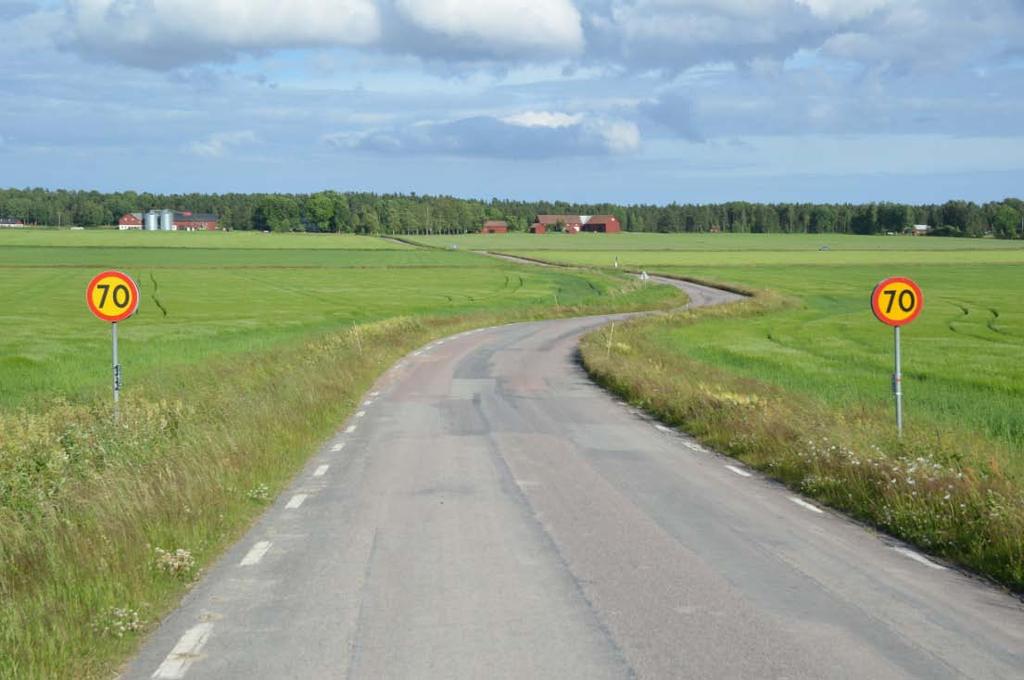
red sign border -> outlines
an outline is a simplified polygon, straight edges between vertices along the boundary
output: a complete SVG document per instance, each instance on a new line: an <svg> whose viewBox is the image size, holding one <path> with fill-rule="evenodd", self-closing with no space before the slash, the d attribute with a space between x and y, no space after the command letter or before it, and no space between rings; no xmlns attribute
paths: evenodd
<svg viewBox="0 0 1024 680"><path fill-rule="evenodd" d="M98 318L103 321L110 323L116 323L124 320L135 314L138 310L140 298L139 288L135 281L129 276L119 271L113 270L109 270L96 275L87 286L86 297L87 304L91 312ZM134 305L129 310L116 317L109 317L103 314L93 303L92 298L92 294L95 287L101 280L108 277L113 277L118 278L128 285L132 292Z"/></svg>
<svg viewBox="0 0 1024 680"><path fill-rule="evenodd" d="M916 320L923 310L925 299L922 291L919 285L911 279L897 276L887 278L877 284L872 293L871 300L872 311L878 320L887 325L894 327L899 327L907 325ZM919 301L917 308L912 315L901 321L894 321L885 317L880 307L880 297L882 289L893 283L902 283L907 285L913 290Z"/></svg>

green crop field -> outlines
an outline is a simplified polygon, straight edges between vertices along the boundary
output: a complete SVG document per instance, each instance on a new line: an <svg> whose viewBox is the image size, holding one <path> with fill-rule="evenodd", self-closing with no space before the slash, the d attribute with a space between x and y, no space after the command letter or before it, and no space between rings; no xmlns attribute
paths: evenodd
<svg viewBox="0 0 1024 680"><path fill-rule="evenodd" d="M120 268L135 277L143 291L139 315L121 325L121 342L125 375L129 385L162 368L191 365L216 354L259 349L287 339L397 316L431 314L457 314L555 303L571 305L599 299L620 284L604 275L583 275L519 266L468 253L417 249L381 239L355 236L309 235L38 231L0 232L0 298L6 302L0 312L0 408L16 405L27 399L79 394L106 385L108 373L109 330L84 307L84 288L92 275L105 268Z"/></svg>
<svg viewBox="0 0 1024 680"><path fill-rule="evenodd" d="M900 237L716 235L615 235L622 248L611 250L515 250L518 255L585 266L612 267L616 257L624 267L776 291L799 302L796 307L753 318L717 319L674 330L663 329L657 340L681 353L747 376L818 397L838 406L889 410L889 384L891 369L892 331L873 318L868 305L869 292L877 282L889 275L909 275L921 284L927 303L921 318L904 330L905 364L908 418L971 429L1007 443L1022 454L1012 461L1013 467L1024 474L1024 301L1024 242Z"/></svg>
<svg viewBox="0 0 1024 680"><path fill-rule="evenodd" d="M548 316L678 306L683 300L673 288L646 288L623 276L525 266L468 252L418 248L378 238L331 235L26 230L0 232L0 673L0 678L111 677L116 666L208 563L237 538L351 410L368 386L402 355L433 339L473 327ZM119 421L111 418L110 328L87 311L84 289L92 276L109 267L131 274L141 285L141 311L119 327L124 387Z"/></svg>
<svg viewBox="0 0 1024 680"><path fill-rule="evenodd" d="M486 235L476 234L402 237L409 241L438 248L457 248L467 250L486 250L498 252L525 251L600 251L614 254L629 251L716 251L733 252L766 251L770 252L819 251L822 247L843 251L890 251L909 252L930 251L1017 250L1024 249L1024 242L986 239L916 238L900 236L857 236L841 234L671 234L645 233L599 234L568 234L552 233L541 235L511 233Z"/></svg>
<svg viewBox="0 0 1024 680"><path fill-rule="evenodd" d="M658 416L812 497L939 555L1024 592L1024 300L1024 243L940 238L752 235L628 235L553 238L551 242L566 244L566 248L504 248L500 250L535 259L606 269L615 266L727 284L753 291L755 297L728 307L643 319L591 334L583 341L582 358L593 378ZM893 332L870 313L869 294L878 281L893 275L911 276L922 286L926 300L923 314L903 331L905 404L908 426L903 437L896 437L891 390ZM508 244L521 247L530 240L524 235Z"/></svg>
<svg viewBox="0 0 1024 680"><path fill-rule="evenodd" d="M259 249L282 250L286 249L369 250L383 250L406 249L410 247L394 241L372 237L346 234L336 235L290 233L276 234L252 232L146 232L139 230L120 231L109 229L67 230L47 229L12 229L0 233L0 246L41 246L49 248L82 248L95 247L176 249L180 248Z"/></svg>

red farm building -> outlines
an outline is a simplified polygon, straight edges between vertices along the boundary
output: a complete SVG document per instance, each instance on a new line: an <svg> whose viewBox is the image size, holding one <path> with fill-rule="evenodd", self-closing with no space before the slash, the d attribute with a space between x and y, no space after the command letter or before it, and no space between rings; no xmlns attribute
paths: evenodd
<svg viewBox="0 0 1024 680"><path fill-rule="evenodd" d="M127 213L118 219L118 230L131 230L135 229L139 230L143 229L143 213Z"/></svg>
<svg viewBox="0 0 1024 680"><path fill-rule="evenodd" d="M606 233L618 233L622 231L619 220L611 215L565 215L543 214L537 216L537 221L531 229L531 233L544 233L548 230L560 230L571 234L583 232Z"/></svg>
<svg viewBox="0 0 1024 680"><path fill-rule="evenodd" d="M127 213L118 219L118 230L205 231L216 231L218 227L218 216L211 214L195 213L188 211L154 210L147 213Z"/></svg>
<svg viewBox="0 0 1024 680"><path fill-rule="evenodd" d="M622 230L618 219L611 215L599 215L595 216L591 216L582 224L582 231L586 232L603 233L620 233Z"/></svg>
<svg viewBox="0 0 1024 680"><path fill-rule="evenodd" d="M485 221L480 231L481 234L504 234L508 233L509 229L507 222L500 220L490 220Z"/></svg>
<svg viewBox="0 0 1024 680"><path fill-rule="evenodd" d="M174 226L177 231L216 231L218 228L218 220L217 215L201 213L186 212L175 212L174 217Z"/></svg>

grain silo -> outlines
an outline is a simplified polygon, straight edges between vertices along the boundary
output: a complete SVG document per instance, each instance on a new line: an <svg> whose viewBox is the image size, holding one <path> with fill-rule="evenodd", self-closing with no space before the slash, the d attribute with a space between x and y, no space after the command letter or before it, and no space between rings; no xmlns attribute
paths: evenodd
<svg viewBox="0 0 1024 680"><path fill-rule="evenodd" d="M167 209L161 211L160 216L160 230L165 231L172 231L174 228L174 211Z"/></svg>
<svg viewBox="0 0 1024 680"><path fill-rule="evenodd" d="M160 216L159 212L152 210L145 212L144 227L146 231L155 231L159 230L159 220Z"/></svg>

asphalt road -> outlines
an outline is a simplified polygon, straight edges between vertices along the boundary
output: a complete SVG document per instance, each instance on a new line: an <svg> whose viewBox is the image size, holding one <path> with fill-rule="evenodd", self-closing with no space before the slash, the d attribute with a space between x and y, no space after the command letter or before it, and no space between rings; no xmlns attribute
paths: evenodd
<svg viewBox="0 0 1024 680"><path fill-rule="evenodd" d="M243 540L227 553L157 630L125 671L125 678L788 678L1024 678L1024 609L1020 601L814 505L680 435L655 425L591 384L574 360L579 336L609 320L605 317L520 324L462 334L413 353L382 377L361 409L311 461L304 472ZM728 293L690 288L695 300L713 304Z"/></svg>

